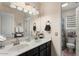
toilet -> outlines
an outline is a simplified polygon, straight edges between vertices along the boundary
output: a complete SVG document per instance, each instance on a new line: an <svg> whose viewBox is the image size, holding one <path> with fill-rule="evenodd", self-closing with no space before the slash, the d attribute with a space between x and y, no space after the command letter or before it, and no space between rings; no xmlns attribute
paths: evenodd
<svg viewBox="0 0 79 59"><path fill-rule="evenodd" d="M73 52L73 50L75 47L75 38L71 37L68 37L67 39L68 43L67 41L66 45L69 50L69 52Z"/></svg>

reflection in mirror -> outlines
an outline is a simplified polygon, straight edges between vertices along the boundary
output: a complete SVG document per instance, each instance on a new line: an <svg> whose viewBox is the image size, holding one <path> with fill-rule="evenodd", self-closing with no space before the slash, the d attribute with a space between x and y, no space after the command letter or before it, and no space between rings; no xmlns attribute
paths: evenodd
<svg viewBox="0 0 79 59"><path fill-rule="evenodd" d="M23 37L24 35L24 31L23 27L21 23L20 23L16 26L15 31L15 37L14 35L15 39L17 37Z"/></svg>
<svg viewBox="0 0 79 59"><path fill-rule="evenodd" d="M26 9L22 7L21 6L17 6L20 7L18 10L17 7L9 4L11 3L9 2L1 2L0 7L0 48L1 48L5 45L6 46L13 45L11 46L16 45L19 43L17 42L21 43L23 41L28 40L29 42L29 39L34 39L32 37L32 33L33 27L32 29L33 25L32 27L33 23L32 25L33 19L34 16L38 16L39 13L37 9L33 6L29 4L32 8L31 10L27 10L27 7ZM22 11L20 8L23 8ZM28 6L26 5L25 5L26 7ZM33 13L28 13L31 12Z"/></svg>
<svg viewBox="0 0 79 59"><path fill-rule="evenodd" d="M32 36L32 26L33 18L32 17L28 17L24 19L24 32L25 36L29 38L29 40Z"/></svg>
<svg viewBox="0 0 79 59"><path fill-rule="evenodd" d="M0 34L6 37L8 37L12 36L12 33L14 33L14 16L12 14L3 12L0 12Z"/></svg>

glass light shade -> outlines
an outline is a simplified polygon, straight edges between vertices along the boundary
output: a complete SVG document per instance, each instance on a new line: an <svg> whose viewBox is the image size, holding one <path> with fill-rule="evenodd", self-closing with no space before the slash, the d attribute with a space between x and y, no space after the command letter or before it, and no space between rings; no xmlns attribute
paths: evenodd
<svg viewBox="0 0 79 59"><path fill-rule="evenodd" d="M29 13L31 15L34 13L30 10Z"/></svg>
<svg viewBox="0 0 79 59"><path fill-rule="evenodd" d="M39 13L36 9L33 13L33 15L38 15Z"/></svg>
<svg viewBox="0 0 79 59"><path fill-rule="evenodd" d="M29 11L26 9L24 9L25 14L27 12Z"/></svg>
<svg viewBox="0 0 79 59"><path fill-rule="evenodd" d="M10 6L11 8L15 8L17 7L13 4L11 4Z"/></svg>
<svg viewBox="0 0 79 59"><path fill-rule="evenodd" d="M21 7L17 7L18 10L21 11L24 9Z"/></svg>
<svg viewBox="0 0 79 59"><path fill-rule="evenodd" d="M62 7L64 7L68 6L68 3L64 3L63 5L62 3Z"/></svg>
<svg viewBox="0 0 79 59"><path fill-rule="evenodd" d="M36 9L34 8L33 7L31 11L33 12L33 15L36 15Z"/></svg>

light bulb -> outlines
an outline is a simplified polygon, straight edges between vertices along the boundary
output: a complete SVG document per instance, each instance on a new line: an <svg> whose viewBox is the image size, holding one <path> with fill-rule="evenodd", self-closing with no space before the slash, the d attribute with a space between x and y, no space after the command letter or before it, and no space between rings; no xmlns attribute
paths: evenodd
<svg viewBox="0 0 79 59"><path fill-rule="evenodd" d="M24 9L25 14L27 12L29 11L26 9Z"/></svg>
<svg viewBox="0 0 79 59"><path fill-rule="evenodd" d="M29 11L29 13L31 16L33 12L31 11Z"/></svg>
<svg viewBox="0 0 79 59"><path fill-rule="evenodd" d="M15 8L17 7L13 4L11 4L10 6L11 8Z"/></svg>
<svg viewBox="0 0 79 59"><path fill-rule="evenodd" d="M17 7L18 10L21 11L24 9L21 7Z"/></svg>
<svg viewBox="0 0 79 59"><path fill-rule="evenodd" d="M64 3L63 5L62 3L62 7L64 7L68 6L68 3Z"/></svg>

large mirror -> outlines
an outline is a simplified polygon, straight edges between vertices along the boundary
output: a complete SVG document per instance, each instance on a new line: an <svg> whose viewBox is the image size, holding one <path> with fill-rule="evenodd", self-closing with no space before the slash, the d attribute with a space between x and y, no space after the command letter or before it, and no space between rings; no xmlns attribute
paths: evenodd
<svg viewBox="0 0 79 59"><path fill-rule="evenodd" d="M33 25L32 27L33 24L32 24L34 16L37 16L38 13L36 9L32 7L34 6L31 6L31 9L26 10L28 9L25 10L25 8L23 9L18 5L21 4L19 5L24 4L26 3L13 3L5 2L7 3L3 2L5 3L1 3L0 8L0 36L3 36L7 38L17 38L28 37L32 37L31 34L32 36L32 32L33 28L32 30ZM29 5L30 7L30 4ZM26 6L27 8L27 5ZM18 8L19 7L21 8Z"/></svg>

